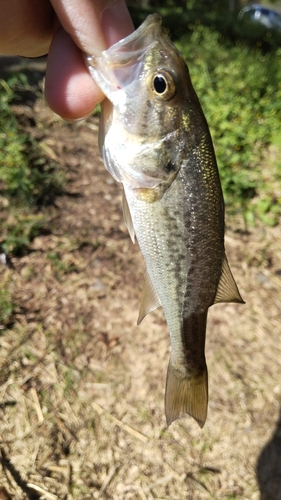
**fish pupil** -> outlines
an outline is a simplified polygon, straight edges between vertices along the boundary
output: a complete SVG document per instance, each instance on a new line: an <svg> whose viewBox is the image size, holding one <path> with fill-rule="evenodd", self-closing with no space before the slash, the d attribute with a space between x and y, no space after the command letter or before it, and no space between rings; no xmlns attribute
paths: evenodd
<svg viewBox="0 0 281 500"><path fill-rule="evenodd" d="M159 94L163 94L165 91L167 87L167 84L165 79L161 76L156 76L154 79L154 87L155 91Z"/></svg>

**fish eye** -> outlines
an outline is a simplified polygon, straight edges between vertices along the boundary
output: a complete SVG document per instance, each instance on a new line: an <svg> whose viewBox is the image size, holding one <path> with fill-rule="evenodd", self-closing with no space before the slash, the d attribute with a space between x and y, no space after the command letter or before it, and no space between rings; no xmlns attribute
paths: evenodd
<svg viewBox="0 0 281 500"><path fill-rule="evenodd" d="M176 92L176 88L173 76L169 72L165 71L158 71L152 75L151 82L151 89L156 98L162 100L167 101L173 98Z"/></svg>
<svg viewBox="0 0 281 500"><path fill-rule="evenodd" d="M163 76L157 75L154 79L153 86L154 84L154 89L157 94L162 94L166 91L167 87L167 84L165 79Z"/></svg>

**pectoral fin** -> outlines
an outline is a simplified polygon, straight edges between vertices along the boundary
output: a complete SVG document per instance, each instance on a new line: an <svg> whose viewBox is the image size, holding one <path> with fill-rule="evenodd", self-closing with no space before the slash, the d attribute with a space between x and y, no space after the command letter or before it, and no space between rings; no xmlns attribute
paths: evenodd
<svg viewBox="0 0 281 500"><path fill-rule="evenodd" d="M145 271L144 276L144 280L141 300L139 312L139 316L137 321L137 325L139 325L146 315L150 312L161 306L161 304L156 291L146 270Z"/></svg>
<svg viewBox="0 0 281 500"><path fill-rule="evenodd" d="M196 377L185 378L181 376L175 368L170 360L168 367L166 384L165 401L165 411L167 423L169 425L175 420L186 413L193 417L201 428L204 426L207 416L208 394L208 382L207 367L202 374Z"/></svg>
<svg viewBox="0 0 281 500"><path fill-rule="evenodd" d="M128 204L124 190L123 189L122 201L122 205L123 211L124 221L129 233L134 244L135 242L135 233L131 216Z"/></svg>
<svg viewBox="0 0 281 500"><path fill-rule="evenodd" d="M226 256L224 256L222 267L221 275L217 290L215 299L214 304L221 302L228 302L245 303L241 296L229 266Z"/></svg>

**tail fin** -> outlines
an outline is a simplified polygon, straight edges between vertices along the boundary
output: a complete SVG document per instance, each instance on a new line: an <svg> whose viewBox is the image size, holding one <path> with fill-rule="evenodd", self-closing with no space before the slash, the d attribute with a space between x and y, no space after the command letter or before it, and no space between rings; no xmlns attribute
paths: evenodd
<svg viewBox="0 0 281 500"><path fill-rule="evenodd" d="M167 373L165 400L165 411L167 423L169 425L180 416L187 413L195 419L201 428L204 426L207 417L208 395L208 381L207 366L203 373L199 376L188 379L181 376L175 368L170 360Z"/></svg>

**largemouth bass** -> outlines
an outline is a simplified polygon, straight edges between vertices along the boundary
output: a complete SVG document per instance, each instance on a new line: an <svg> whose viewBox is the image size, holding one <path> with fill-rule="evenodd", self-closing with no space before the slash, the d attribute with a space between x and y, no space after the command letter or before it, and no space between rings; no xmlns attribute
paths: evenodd
<svg viewBox="0 0 281 500"><path fill-rule="evenodd" d="M208 307L217 302L243 302L229 267L224 248L224 204L216 161L208 126L190 79L188 68L178 51L161 28L161 17L155 14L149 16L134 33L114 45L97 57L87 57L86 61L91 74L107 98L102 104L99 139L101 155L107 169L117 181L122 183L124 188L123 207L125 221L133 242L136 236L146 263L146 268L138 324L151 311L159 306L163 307L170 333L172 348L167 374L165 401L166 420L168 425L183 414L188 413L203 427L207 416L208 394L208 380L204 349Z"/></svg>

